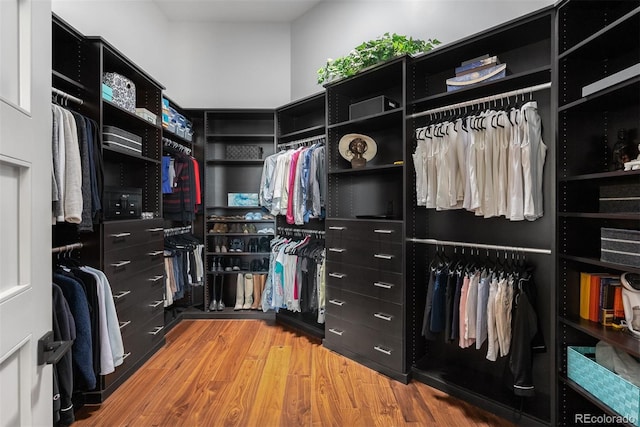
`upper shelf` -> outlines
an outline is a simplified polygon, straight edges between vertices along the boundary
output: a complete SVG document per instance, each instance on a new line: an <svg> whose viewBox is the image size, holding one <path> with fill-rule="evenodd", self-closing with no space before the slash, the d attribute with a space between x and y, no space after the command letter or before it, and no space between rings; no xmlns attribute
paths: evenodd
<svg viewBox="0 0 640 427"><path fill-rule="evenodd" d="M632 176L636 176L640 175L640 170L633 170L631 171L620 171L602 172L587 174L576 175L565 177L559 177L559 181L569 181L592 180L600 180L615 179L623 177Z"/></svg>
<svg viewBox="0 0 640 427"><path fill-rule="evenodd" d="M340 122L335 124L329 125L327 129L334 129L351 125L356 124L370 124L376 127L385 127L392 121L402 117L402 114L404 110L403 108L397 108L392 110L386 111L368 116Z"/></svg>
<svg viewBox="0 0 640 427"><path fill-rule="evenodd" d="M612 109L619 109L631 105L637 105L640 99L640 76L636 76L629 79L606 88L595 93L558 107L559 112L570 110L581 112L592 111L600 111Z"/></svg>
<svg viewBox="0 0 640 427"><path fill-rule="evenodd" d="M102 103L105 108L104 109L105 114L112 114L118 117L118 120L122 120L126 121L129 125L135 128L140 128L144 127L149 128L160 130L162 129L160 125L152 123L127 110L124 109L112 102L102 99ZM106 124L109 124L109 121L105 120Z"/></svg>
<svg viewBox="0 0 640 427"><path fill-rule="evenodd" d="M615 346L616 347L636 357L640 357L640 340L635 338L626 332L607 327L584 319L573 319L560 317L560 321L565 324Z"/></svg>

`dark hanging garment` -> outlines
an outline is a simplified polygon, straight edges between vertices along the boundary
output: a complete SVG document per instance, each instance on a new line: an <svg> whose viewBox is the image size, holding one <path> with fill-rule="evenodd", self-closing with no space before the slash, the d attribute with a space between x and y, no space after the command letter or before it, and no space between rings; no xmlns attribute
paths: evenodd
<svg viewBox="0 0 640 427"><path fill-rule="evenodd" d="M102 186L103 173L102 168L102 162L99 143L99 138L97 132L97 124L92 120L86 117L84 118L87 131L87 140L88 145L91 187L92 211L91 210L92 219L96 222L98 213L102 210L101 202L102 192L101 190Z"/></svg>
<svg viewBox="0 0 640 427"><path fill-rule="evenodd" d="M81 186L83 206L81 220L81 222L78 227L78 231L93 232L92 207L91 180L91 171L86 123L83 116L77 113L71 112L75 120L80 154L82 175L82 186Z"/></svg>
<svg viewBox="0 0 640 427"><path fill-rule="evenodd" d="M72 400L73 388L73 367L72 352L68 351L53 367L54 377L54 394L53 398L54 406L54 424L66 426L71 425L75 420ZM72 313L60 287L52 283L52 324L55 341L71 341L76 339L75 322Z"/></svg>
<svg viewBox="0 0 640 427"><path fill-rule="evenodd" d="M97 291L97 285L95 276L78 268L72 268L72 273L84 287L89 305L91 324L93 363L93 368L96 373L100 373L100 350L99 305Z"/></svg>

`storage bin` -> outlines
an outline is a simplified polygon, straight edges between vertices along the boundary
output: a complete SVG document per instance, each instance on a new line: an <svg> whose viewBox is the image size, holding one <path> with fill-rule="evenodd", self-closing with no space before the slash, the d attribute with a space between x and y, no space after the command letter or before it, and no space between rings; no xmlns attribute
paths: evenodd
<svg viewBox="0 0 640 427"><path fill-rule="evenodd" d="M384 96L379 96L349 105L350 120L352 120L377 114L400 107L398 103Z"/></svg>
<svg viewBox="0 0 640 427"><path fill-rule="evenodd" d="M155 114L148 110L144 108L136 108L136 115L137 115L147 121L154 124L154 126L157 122L157 117Z"/></svg>
<svg viewBox="0 0 640 427"><path fill-rule="evenodd" d="M225 151L225 155L226 159L234 159L241 160L239 159L257 160L262 159L262 147L255 145L249 145L235 144L233 145L227 145Z"/></svg>
<svg viewBox="0 0 640 427"><path fill-rule="evenodd" d="M122 108L135 114L136 110L136 91L135 84L129 79L115 72L105 72L103 75L103 83L110 87L113 92L113 102Z"/></svg>
<svg viewBox="0 0 640 427"><path fill-rule="evenodd" d="M258 193L228 193L228 206L252 206L250 207L258 206Z"/></svg>
<svg viewBox="0 0 640 427"><path fill-rule="evenodd" d="M636 426L640 417L640 388L611 371L595 362L595 347L580 347L568 346L567 351L567 376L599 400L626 419L626 421Z"/></svg>
<svg viewBox="0 0 640 427"><path fill-rule="evenodd" d="M142 152L142 138L139 136L113 126L103 126L103 144L111 147L115 147L125 152L140 155Z"/></svg>
<svg viewBox="0 0 640 427"><path fill-rule="evenodd" d="M640 267L640 231L634 230L607 228L602 227L601 230L601 261L608 262L635 267Z"/></svg>
<svg viewBox="0 0 640 427"><path fill-rule="evenodd" d="M599 189L599 208L600 212L611 213L640 213L640 184L618 184L614 185L602 185Z"/></svg>

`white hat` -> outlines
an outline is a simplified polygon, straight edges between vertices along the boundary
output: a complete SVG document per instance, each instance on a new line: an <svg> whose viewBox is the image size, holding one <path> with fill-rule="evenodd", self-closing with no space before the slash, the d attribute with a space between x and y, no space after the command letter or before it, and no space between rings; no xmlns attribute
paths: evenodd
<svg viewBox="0 0 640 427"><path fill-rule="evenodd" d="M367 145L367 149L363 155L363 158L369 161L374 158L377 152L377 145L375 141L370 137L365 135L352 133L353 134L347 134L342 137L339 142L339 152L343 158L349 161L355 156L349 149L349 144L355 139L359 138L365 141Z"/></svg>

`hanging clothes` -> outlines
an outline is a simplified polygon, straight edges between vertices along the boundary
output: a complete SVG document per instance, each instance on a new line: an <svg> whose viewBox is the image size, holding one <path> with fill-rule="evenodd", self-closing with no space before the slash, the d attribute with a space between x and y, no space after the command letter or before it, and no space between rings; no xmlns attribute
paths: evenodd
<svg viewBox="0 0 640 427"><path fill-rule="evenodd" d="M165 218L185 224L192 223L195 219L195 215L200 211L202 203L200 172L199 164L196 159L171 146L165 145L164 149L165 153L162 158L161 177L163 197L163 213Z"/></svg>
<svg viewBox="0 0 640 427"><path fill-rule="evenodd" d="M167 307L172 305L176 300L180 300L190 293L193 286L202 286L204 282L204 269L203 258L204 244L191 234L181 234L179 235L165 236L164 243L165 288L164 297L164 306Z"/></svg>
<svg viewBox="0 0 640 427"><path fill-rule="evenodd" d="M324 273L325 253L324 240L307 237L300 239L281 237L272 238L271 247L269 269L262 298L262 311L286 309L293 312L316 313L319 324L324 322L324 282L321 278Z"/></svg>
<svg viewBox="0 0 640 427"><path fill-rule="evenodd" d="M416 205L438 210L465 209L485 218L503 216L511 221L534 220L543 216L542 181L547 148L542 139L541 121L535 100L506 110L490 109L467 116L441 120L415 130L416 147L412 157L414 162L416 186Z"/></svg>
<svg viewBox="0 0 640 427"><path fill-rule="evenodd" d="M303 146L296 149L292 149L279 152L267 157L264 162L259 192L259 205L264 207L273 215L284 215L288 224L302 225L309 222L310 218L324 218L326 188L324 183L326 174L324 141L307 147Z"/></svg>

